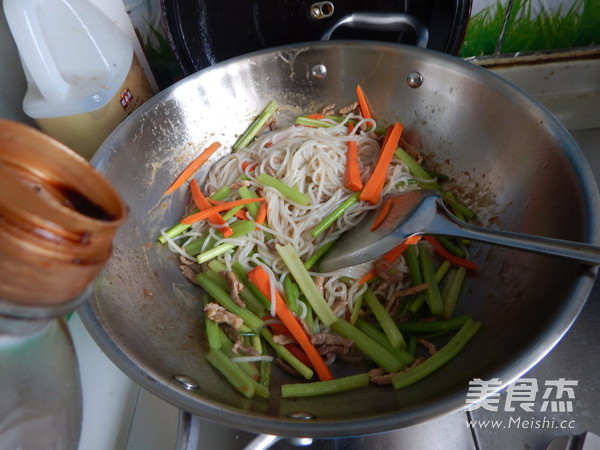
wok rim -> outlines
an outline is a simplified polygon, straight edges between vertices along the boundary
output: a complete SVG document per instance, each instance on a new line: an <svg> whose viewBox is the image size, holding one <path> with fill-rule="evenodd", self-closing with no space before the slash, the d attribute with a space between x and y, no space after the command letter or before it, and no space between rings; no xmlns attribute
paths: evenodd
<svg viewBox="0 0 600 450"><path fill-rule="evenodd" d="M115 365L140 386L179 409L215 423L250 432L292 437L341 437L379 433L413 425L464 409L467 388L448 395L432 404L406 411L381 414L358 418L303 420L262 415L208 400L199 396L192 398L188 392L171 377L154 375L147 371L123 349L117 345L97 314L92 297L77 310L84 325L97 344ZM337 40L298 43L265 49L228 59L189 75L156 95L139 108L112 132L90 162L95 166L100 165L108 152L101 151L119 130L167 97L182 84L191 82L205 73L244 61L287 50L308 47L384 47L397 51L420 53L439 60L475 71L507 89L532 106L542 114L546 123L560 140L574 171L578 174L586 215L585 232L585 243L600 244L600 197L597 184L591 169L581 149L565 127L548 109L526 92L499 76L485 69L462 59L433 50L416 48L412 46L375 41L350 41ZM567 298L553 323L531 344L523 350L521 357L512 360L493 374L503 381L501 390L527 372L546 356L569 330L585 304L593 288L598 267L590 267L583 270L574 282Z"/></svg>

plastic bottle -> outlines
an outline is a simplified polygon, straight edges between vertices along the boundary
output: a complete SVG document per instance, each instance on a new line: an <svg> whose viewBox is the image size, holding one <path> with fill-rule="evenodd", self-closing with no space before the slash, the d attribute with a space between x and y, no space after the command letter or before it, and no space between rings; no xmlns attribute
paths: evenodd
<svg viewBox="0 0 600 450"><path fill-rule="evenodd" d="M28 89L23 102L24 112L34 120L42 130L87 158L91 158L98 147L119 123L153 94L141 66L134 53L131 41L112 20L88 0L4 0L3 4L6 18L18 49L28 83Z"/></svg>

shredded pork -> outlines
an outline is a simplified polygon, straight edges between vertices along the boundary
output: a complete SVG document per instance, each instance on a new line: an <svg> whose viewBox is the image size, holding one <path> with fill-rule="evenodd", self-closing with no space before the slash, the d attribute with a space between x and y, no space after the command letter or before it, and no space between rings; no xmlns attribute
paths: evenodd
<svg viewBox="0 0 600 450"><path fill-rule="evenodd" d="M220 324L224 323L232 327L237 330L243 325L243 319L235 314L228 311L220 305L212 302L205 304L204 311L208 319Z"/></svg>

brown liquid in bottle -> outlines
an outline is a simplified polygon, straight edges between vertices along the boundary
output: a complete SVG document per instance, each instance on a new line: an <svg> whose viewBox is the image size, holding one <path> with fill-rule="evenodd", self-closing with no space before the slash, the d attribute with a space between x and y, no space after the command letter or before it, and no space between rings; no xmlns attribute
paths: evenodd
<svg viewBox="0 0 600 450"><path fill-rule="evenodd" d="M45 304L66 302L79 295L92 280L111 255L113 234L126 217L126 208L122 200L105 178L84 159L63 145L34 129L17 123L0 120L0 188L4 193L0 198L0 299L21 303Z"/></svg>

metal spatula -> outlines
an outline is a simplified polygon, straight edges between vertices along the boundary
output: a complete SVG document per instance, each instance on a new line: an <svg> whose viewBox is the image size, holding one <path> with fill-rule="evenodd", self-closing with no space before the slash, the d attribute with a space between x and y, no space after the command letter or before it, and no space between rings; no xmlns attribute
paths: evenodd
<svg viewBox="0 0 600 450"><path fill-rule="evenodd" d="M600 247L583 243L532 235L488 229L468 224L458 219L450 213L443 203L440 195L437 191L423 190L414 190L388 197L391 204L389 212L380 224L371 232L372 224L379 219L379 210L374 210L367 215L360 224L342 236L321 259L319 266L320 272L328 272L376 259L411 236L418 235L438 235L463 238L502 246L578 260L585 263L600 264Z"/></svg>

